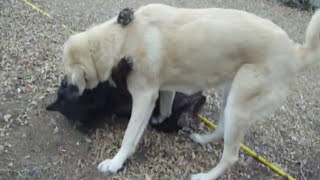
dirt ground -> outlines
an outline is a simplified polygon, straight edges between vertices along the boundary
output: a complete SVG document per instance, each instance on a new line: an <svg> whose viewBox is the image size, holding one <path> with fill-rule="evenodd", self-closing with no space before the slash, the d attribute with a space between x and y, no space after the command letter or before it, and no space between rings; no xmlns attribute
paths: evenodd
<svg viewBox="0 0 320 180"><path fill-rule="evenodd" d="M171 134L159 133L149 128L145 134L135 155L126 162L124 171L114 176L105 175L97 171L97 166L103 159L113 157L120 146L127 122L108 125L103 129L98 130L91 135L81 134L58 113L46 112L44 108L46 104L53 100L61 77L60 68L62 46L69 34L61 25L61 21L76 31L81 31L91 26L102 22L117 14L124 7L135 7L152 2L160 2L181 7L217 7L234 8L249 11L272 20L285 29L293 40L303 42L307 25L311 17L312 12L303 12L285 7L273 0L245 0L241 1L225 0L194 0L190 1L176 0L149 1L145 0L71 0L31 1L52 15L55 19L49 19L29 7L21 0L7 0L0 2L1 16L0 27L1 31L0 60L0 179L169 179L187 179L191 173L210 170L217 164L221 156L222 148L221 144L202 146L196 144L179 134ZM256 124L252 127L245 138L244 143L297 179L320 180L320 67L316 66L300 74L292 91L287 103L275 115ZM241 151L239 162L219 179L280 179L279 176L246 154ZM207 103L201 114L216 122L219 111L219 93L213 91L205 91L208 98ZM209 129L200 123L199 131L206 131Z"/></svg>

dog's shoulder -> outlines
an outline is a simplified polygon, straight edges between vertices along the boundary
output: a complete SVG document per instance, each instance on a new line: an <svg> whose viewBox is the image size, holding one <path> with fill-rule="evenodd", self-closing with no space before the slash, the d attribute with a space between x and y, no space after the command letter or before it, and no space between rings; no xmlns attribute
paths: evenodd
<svg viewBox="0 0 320 180"><path fill-rule="evenodd" d="M150 12L148 13L155 12L164 10L168 10L176 9L178 8L164 4L158 3L151 3L146 5L145 5L138 8L137 12L141 13L146 12Z"/></svg>

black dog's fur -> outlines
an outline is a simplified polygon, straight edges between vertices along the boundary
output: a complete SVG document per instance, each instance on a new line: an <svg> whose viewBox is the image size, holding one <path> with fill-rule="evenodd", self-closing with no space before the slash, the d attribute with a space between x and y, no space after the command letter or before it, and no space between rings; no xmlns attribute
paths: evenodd
<svg viewBox="0 0 320 180"><path fill-rule="evenodd" d="M120 117L130 118L132 105L132 99L130 94L127 89L126 79L133 67L133 63L131 57L126 57L121 60L117 67L112 70L112 78L117 86L115 87L111 86L109 82L100 83L97 87L91 90L85 90L83 94L79 97L74 96L78 90L76 86L68 85L66 79L62 80L61 84L59 88L57 98L55 102L45 108L49 111L57 111L64 115L75 123L77 128L81 131L86 133L91 132L105 122L105 118L114 114ZM201 106L205 103L206 99L201 92L195 94L190 96L177 92L173 104L172 115L159 125L151 124L156 130L164 132L175 132L182 128L182 127L177 124L180 116L183 112L192 111L194 114L198 112ZM159 101L158 99L152 116L159 116Z"/></svg>

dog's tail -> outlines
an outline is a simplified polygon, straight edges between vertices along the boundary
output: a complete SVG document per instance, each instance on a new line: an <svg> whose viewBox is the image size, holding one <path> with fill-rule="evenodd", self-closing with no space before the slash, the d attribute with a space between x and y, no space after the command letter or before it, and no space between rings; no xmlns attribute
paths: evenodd
<svg viewBox="0 0 320 180"><path fill-rule="evenodd" d="M313 16L307 28L306 35L305 44L299 47L299 52L300 56L303 61L303 66L309 66L315 63L320 62L320 10L317 10L315 14Z"/></svg>

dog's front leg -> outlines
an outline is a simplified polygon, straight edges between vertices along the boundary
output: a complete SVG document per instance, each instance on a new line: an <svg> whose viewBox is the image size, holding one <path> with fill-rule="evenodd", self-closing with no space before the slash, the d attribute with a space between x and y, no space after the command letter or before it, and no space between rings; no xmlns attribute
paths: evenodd
<svg viewBox="0 0 320 180"><path fill-rule="evenodd" d="M132 114L127 127L122 144L120 149L113 159L107 159L100 163L98 167L99 171L104 172L116 173L123 165L127 158L131 156L135 151L141 137L147 125L155 105L155 102L158 96L158 88L150 87L143 87L143 88L135 86L134 88L129 88L133 99Z"/></svg>

